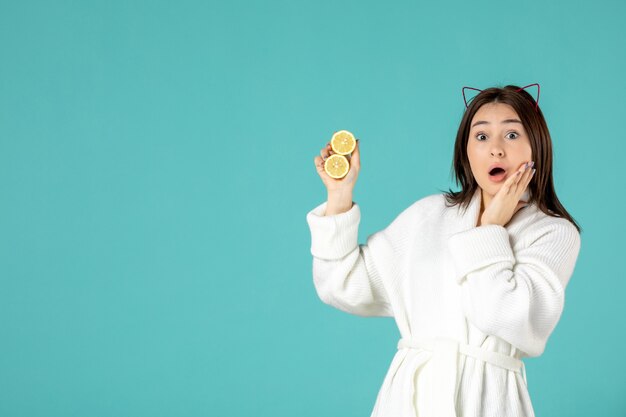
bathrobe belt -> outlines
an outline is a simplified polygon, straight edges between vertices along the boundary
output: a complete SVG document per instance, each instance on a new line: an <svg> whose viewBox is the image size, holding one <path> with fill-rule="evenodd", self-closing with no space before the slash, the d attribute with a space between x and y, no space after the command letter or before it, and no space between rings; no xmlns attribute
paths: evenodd
<svg viewBox="0 0 626 417"><path fill-rule="evenodd" d="M423 341L418 341L413 339L401 338L398 343L398 349L423 349L431 351L432 355L429 361L432 367L433 378L432 393L434 397L430 399L433 405L432 416L441 417L456 417L455 405L458 387L460 381L458 373L458 362L459 354L463 354L505 369L523 374L524 382L527 383L524 362L514 357L475 346L471 346L449 338L439 338ZM415 392L415 375L412 379L411 401L414 408Z"/></svg>

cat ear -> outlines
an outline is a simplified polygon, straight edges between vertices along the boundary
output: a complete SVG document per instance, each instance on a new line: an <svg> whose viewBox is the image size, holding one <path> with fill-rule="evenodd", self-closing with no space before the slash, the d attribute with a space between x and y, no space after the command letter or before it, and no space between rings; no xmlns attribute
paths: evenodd
<svg viewBox="0 0 626 417"><path fill-rule="evenodd" d="M468 105L468 101L466 98L465 93L465 89L470 89L475 90L479 92L482 91L482 90L475 88L465 86L462 90L464 102L465 102L466 108L467 110ZM471 98L473 99L475 96L475 95ZM471 99L470 100L471 102Z"/></svg>
<svg viewBox="0 0 626 417"><path fill-rule="evenodd" d="M537 110L538 105L539 101L540 91L540 87L539 83L533 83L520 88L516 91L518 92L529 87L537 85L537 95L535 101L535 110ZM465 94L465 89L469 89L478 91L478 92L482 91L482 90L475 88L466 86L462 88L463 98L467 109L468 105L468 101ZM476 95L469 100L470 102L475 96Z"/></svg>
<svg viewBox="0 0 626 417"><path fill-rule="evenodd" d="M537 95L535 101L536 102L535 106L535 110L537 110L538 103L539 101L540 87L538 83L532 83L534 84L530 84L515 91L519 92L523 89L527 89L525 88L536 85L537 87Z"/></svg>

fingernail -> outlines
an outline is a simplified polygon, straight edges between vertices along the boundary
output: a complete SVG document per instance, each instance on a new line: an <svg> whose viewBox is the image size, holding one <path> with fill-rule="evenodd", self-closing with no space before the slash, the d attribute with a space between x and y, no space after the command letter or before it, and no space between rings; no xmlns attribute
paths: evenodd
<svg viewBox="0 0 626 417"><path fill-rule="evenodd" d="M533 169L532 172L532 174L534 174L536 170L537 169Z"/></svg>

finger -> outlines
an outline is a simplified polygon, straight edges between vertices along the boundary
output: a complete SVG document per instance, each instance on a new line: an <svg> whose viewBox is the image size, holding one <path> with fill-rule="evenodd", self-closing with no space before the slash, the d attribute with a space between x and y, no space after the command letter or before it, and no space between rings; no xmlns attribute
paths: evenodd
<svg viewBox="0 0 626 417"><path fill-rule="evenodd" d="M499 192L501 192L505 194L509 194L511 190L515 190L515 187L522 173L523 172L519 169L509 177L506 180L501 188Z"/></svg>
<svg viewBox="0 0 626 417"><path fill-rule="evenodd" d="M520 186L525 189L529 182L532 177L534 170L530 165L527 169L526 167L524 174L521 177L519 183Z"/></svg>
<svg viewBox="0 0 626 417"><path fill-rule="evenodd" d="M524 183L527 177L526 176L529 170L528 169L526 163L524 163L518 169L515 175L513 176L514 178L512 182L512 185L516 185L520 183Z"/></svg>
<svg viewBox="0 0 626 417"><path fill-rule="evenodd" d="M325 173L325 165L326 161L321 157L320 156L316 156L315 159L315 164L318 171Z"/></svg>
<svg viewBox="0 0 626 417"><path fill-rule="evenodd" d="M330 145L327 145L326 147L321 150L320 154L325 161L330 155L331 155L334 153Z"/></svg>
<svg viewBox="0 0 626 417"><path fill-rule="evenodd" d="M536 171L536 169L534 168L532 169L531 169L529 173L528 178L526 181L526 188L532 180Z"/></svg>
<svg viewBox="0 0 626 417"><path fill-rule="evenodd" d="M517 175L517 183L522 182L523 179L525 179L528 172L528 167L526 163L524 163L520 168L520 173L521 174Z"/></svg>
<svg viewBox="0 0 626 417"><path fill-rule="evenodd" d="M516 185L516 194L517 194L519 198L525 192L534 172L534 169L529 166L529 167L525 169L525 171L519 180L519 181Z"/></svg>
<svg viewBox="0 0 626 417"><path fill-rule="evenodd" d="M525 184L529 184L528 183L532 177L535 170L534 168L530 167L527 169L527 173L526 171L524 179Z"/></svg>
<svg viewBox="0 0 626 417"><path fill-rule="evenodd" d="M314 159L314 163L318 172L324 170L324 161L322 157L320 156L316 156Z"/></svg>
<svg viewBox="0 0 626 417"><path fill-rule="evenodd" d="M505 183L505 184L510 185L512 185L516 183L519 179L521 175L524 171L523 167L525 166L523 165L517 169L515 173L509 177Z"/></svg>

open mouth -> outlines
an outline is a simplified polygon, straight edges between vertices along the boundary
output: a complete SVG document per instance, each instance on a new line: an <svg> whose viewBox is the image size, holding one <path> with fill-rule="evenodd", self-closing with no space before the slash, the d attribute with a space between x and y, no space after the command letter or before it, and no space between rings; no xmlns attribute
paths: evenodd
<svg viewBox="0 0 626 417"><path fill-rule="evenodd" d="M493 169L489 172L490 177L491 176L498 176L505 173L506 171L502 168L497 167Z"/></svg>

